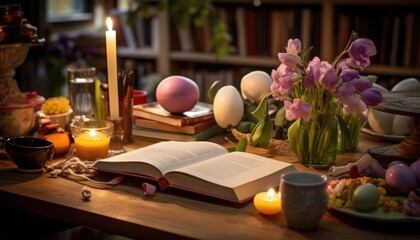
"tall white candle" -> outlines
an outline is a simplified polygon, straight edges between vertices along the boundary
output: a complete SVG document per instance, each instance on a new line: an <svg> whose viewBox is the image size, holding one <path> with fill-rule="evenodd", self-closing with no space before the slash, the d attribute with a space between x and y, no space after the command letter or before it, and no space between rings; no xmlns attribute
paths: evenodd
<svg viewBox="0 0 420 240"><path fill-rule="evenodd" d="M110 113L110 120L115 120L119 119L119 108L118 103L119 105L118 92L117 72L116 37L116 31L112 29L112 21L110 17L106 18L106 23L108 30L106 33L106 48L107 62L108 84L109 103Z"/></svg>

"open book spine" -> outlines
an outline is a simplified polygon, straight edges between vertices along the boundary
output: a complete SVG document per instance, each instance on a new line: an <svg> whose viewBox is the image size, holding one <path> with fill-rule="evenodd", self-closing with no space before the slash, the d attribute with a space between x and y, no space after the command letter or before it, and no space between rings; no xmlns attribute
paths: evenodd
<svg viewBox="0 0 420 240"><path fill-rule="evenodd" d="M164 190L171 187L170 183L168 182L166 178L162 177L158 179L157 178L157 182L158 184L160 189L163 190Z"/></svg>

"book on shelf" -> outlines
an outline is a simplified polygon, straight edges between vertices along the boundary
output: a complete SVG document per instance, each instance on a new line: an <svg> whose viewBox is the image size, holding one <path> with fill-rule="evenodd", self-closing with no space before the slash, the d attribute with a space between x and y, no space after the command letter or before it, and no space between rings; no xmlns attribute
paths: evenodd
<svg viewBox="0 0 420 240"><path fill-rule="evenodd" d="M108 172L147 179L156 181L160 189L176 188L237 203L243 203L249 201L259 192L278 187L280 178L283 173L297 170L292 164L245 152L229 152L223 146L207 141L190 142L164 141L146 147L134 150L108 158L99 160L94 163L93 167L99 171Z"/></svg>
<svg viewBox="0 0 420 240"><path fill-rule="evenodd" d="M180 127L167 124L147 119L136 117L134 117L134 119L133 124L138 127L149 129L152 129L164 131L171 132L187 134L196 134L205 130L215 125L216 125L216 123L214 119L212 119L192 124L191 125L181 126Z"/></svg>
<svg viewBox="0 0 420 240"><path fill-rule="evenodd" d="M166 131L140 127L134 125L132 128L132 136L137 137L153 138L154 139L164 140L185 141L200 141L207 140L212 137L217 135L225 131L225 129L218 126L219 125L214 125L200 132L193 134L187 134L183 133Z"/></svg>
<svg viewBox="0 0 420 240"><path fill-rule="evenodd" d="M157 102L151 102L149 103L141 104L133 106L133 116L147 119L175 126L184 126L189 125L203 121L214 119L213 109L211 104L209 104L202 102L198 102L192 109L181 114L173 114L167 111Z"/></svg>

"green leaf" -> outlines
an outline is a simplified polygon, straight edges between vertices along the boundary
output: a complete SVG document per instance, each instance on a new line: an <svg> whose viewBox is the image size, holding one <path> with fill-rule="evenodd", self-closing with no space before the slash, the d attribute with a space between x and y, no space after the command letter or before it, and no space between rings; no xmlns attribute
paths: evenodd
<svg viewBox="0 0 420 240"><path fill-rule="evenodd" d="M252 125L253 123L249 121L241 121L236 127L236 129L240 132L245 133L249 133Z"/></svg>
<svg viewBox="0 0 420 240"><path fill-rule="evenodd" d="M272 137L271 135L273 128L273 122L269 119L268 118L263 126L263 132L259 140L258 139L259 146L266 148L267 148L269 144Z"/></svg>
<svg viewBox="0 0 420 240"><path fill-rule="evenodd" d="M238 151L245 152L247 148L248 142L246 138L243 138L239 140L237 145L236 146L236 151Z"/></svg>
<svg viewBox="0 0 420 240"><path fill-rule="evenodd" d="M349 130L346 122L343 118L341 114L337 114L337 117L341 133L341 138L348 138L350 135L350 130Z"/></svg>
<svg viewBox="0 0 420 240"><path fill-rule="evenodd" d="M287 121L286 122L285 115L285 108L283 107L281 108L277 111L274 121L274 124L277 126L279 126L283 128Z"/></svg>
<svg viewBox="0 0 420 240"><path fill-rule="evenodd" d="M208 90L207 93L208 98L211 103L213 103L215 95L216 94L214 90L216 86L220 81L218 80L214 81L213 83Z"/></svg>
<svg viewBox="0 0 420 240"><path fill-rule="evenodd" d="M255 111L252 112L252 114L257 120L261 122L262 121L267 117L267 103L268 99L271 95L272 94L268 94L261 100L258 106Z"/></svg>
<svg viewBox="0 0 420 240"><path fill-rule="evenodd" d="M268 145L271 138L271 135L273 126L273 122L269 119L268 118L264 121L258 122L253 130L251 134L250 140L250 144L253 146L258 146L266 148Z"/></svg>
<svg viewBox="0 0 420 240"><path fill-rule="evenodd" d="M364 78L368 80L372 83L376 83L376 82L378 78L378 76L374 75L366 75L368 76L363 76Z"/></svg>

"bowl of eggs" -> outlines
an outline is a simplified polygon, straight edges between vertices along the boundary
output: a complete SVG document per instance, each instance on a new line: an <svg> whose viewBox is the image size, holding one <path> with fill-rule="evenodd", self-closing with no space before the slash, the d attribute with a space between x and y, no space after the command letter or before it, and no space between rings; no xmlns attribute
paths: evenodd
<svg viewBox="0 0 420 240"><path fill-rule="evenodd" d="M368 108L366 113L368 126L367 126L361 130L375 136L381 137L386 140L392 140L399 141L403 140L405 136L410 135L414 128L415 124L414 117L401 115L390 113L385 112L371 108ZM394 92L420 91L420 81L415 78L407 78L397 83L390 91ZM385 88L377 84L374 84L374 87L383 93L385 93L389 91Z"/></svg>

